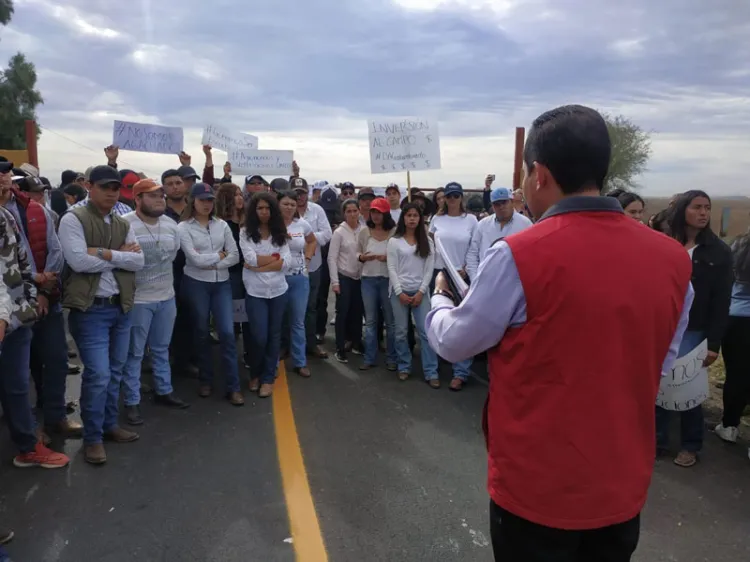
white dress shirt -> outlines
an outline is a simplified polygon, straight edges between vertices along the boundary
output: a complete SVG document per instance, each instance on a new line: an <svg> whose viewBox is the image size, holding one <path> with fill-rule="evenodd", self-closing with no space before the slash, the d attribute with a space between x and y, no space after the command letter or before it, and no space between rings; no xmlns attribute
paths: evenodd
<svg viewBox="0 0 750 562"><path fill-rule="evenodd" d="M362 264L358 259L358 237L362 227L360 223L354 231L346 222L342 222L333 234L329 250L328 258L328 262L331 285L339 285L339 273L343 274L353 279L360 279L361 275Z"/></svg>
<svg viewBox="0 0 750 562"><path fill-rule="evenodd" d="M186 259L184 274L196 280L206 282L223 282L229 279L229 268L239 262L239 252L230 228L225 221L214 217L209 222L206 228L193 218L177 224L180 237L180 247L183 251ZM225 252L225 258L221 260L220 252Z"/></svg>
<svg viewBox="0 0 750 562"><path fill-rule="evenodd" d="M478 270L479 264L492 244L498 240L524 230L533 225L530 219L514 211L513 215L509 221L504 224L501 223L494 214L484 218L478 224L473 233L466 260L466 270L471 280L475 278Z"/></svg>
<svg viewBox="0 0 750 562"><path fill-rule="evenodd" d="M316 249L308 267L308 271L312 273L318 270L322 265L322 255L321 251L322 247L329 243L332 238L332 230L324 209L320 205L308 200L306 212L302 218L309 223L315 236L317 243Z"/></svg>
<svg viewBox="0 0 750 562"><path fill-rule="evenodd" d="M97 256L89 255L83 227L79 219L73 213L67 212L61 219L58 231L60 242L65 260L72 270L79 273L101 273L100 281L94 297L101 298L108 298L119 294L119 287L113 273L114 269L120 269L135 272L143 268L145 259L142 253L130 252L123 252L116 250L111 250L111 260L107 261ZM136 243L137 241L132 229L128 228L125 243L130 244ZM113 211L103 217L105 224L112 224Z"/></svg>
<svg viewBox="0 0 750 562"><path fill-rule="evenodd" d="M271 299L283 295L288 289L284 267L293 259L287 242L280 247L273 244L270 238L261 240L257 243L247 237L244 227L240 230L239 241L245 263L254 267L258 267L258 256L268 256L278 253L284 264L280 271L259 272L244 268L242 278L247 294L257 298Z"/></svg>

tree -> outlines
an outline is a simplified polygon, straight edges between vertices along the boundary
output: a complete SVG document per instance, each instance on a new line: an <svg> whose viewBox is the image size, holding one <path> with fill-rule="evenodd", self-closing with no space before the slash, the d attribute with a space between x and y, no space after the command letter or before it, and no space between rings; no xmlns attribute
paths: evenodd
<svg viewBox="0 0 750 562"><path fill-rule="evenodd" d="M604 192L614 189L636 189L639 187L636 178L645 171L652 152L650 135L624 116L619 115L613 117L607 114L603 114L607 124L611 141L612 149L608 176L605 181Z"/></svg>
<svg viewBox="0 0 750 562"><path fill-rule="evenodd" d="M8 67L0 73L0 148L14 150L26 148L25 135L25 120L30 119L36 121L36 107L43 103L43 99L36 87L37 77L34 65L22 53L18 53L10 59ZM0 0L0 25L6 25L10 20L14 10L12 0ZM37 139L41 132L37 129Z"/></svg>

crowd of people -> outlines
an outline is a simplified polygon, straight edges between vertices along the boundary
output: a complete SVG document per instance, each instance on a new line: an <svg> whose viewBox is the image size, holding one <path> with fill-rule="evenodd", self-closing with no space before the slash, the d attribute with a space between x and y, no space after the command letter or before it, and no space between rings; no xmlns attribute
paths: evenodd
<svg viewBox="0 0 750 562"><path fill-rule="evenodd" d="M69 464L68 456L50 449L50 432L83 439L85 461L99 466L107 461L104 442L129 443L140 437L132 428L144 424L140 397L149 385L156 403L168 408L187 409L190 403L173 392L172 375L197 378L197 395L204 399L219 391L234 406L242 406L249 390L263 399L272 395L279 360L289 360L295 374L308 379L313 375L307 358L328 359L323 340L329 327L328 304L331 291L335 296L333 360L345 363L360 355L358 369L369 370L381 362L403 382L413 376L412 355L419 341L421 376L432 389L441 388L438 372L440 346L430 340L425 326L438 273L447 266L433 243L438 238L450 261L470 285L497 241L531 228L534 222L521 190L493 186L494 176L487 176L482 195L467 196L460 183L452 182L428 194L414 187L407 196L395 183L380 191L350 183L306 182L295 162L292 177L271 180L252 174L239 185L233 182L231 164L224 164L222 178L215 177L211 146L203 146L206 162L200 176L186 153L179 154L180 165L155 178L118 168L118 147L104 148L107 162L82 172L64 171L56 189L31 166L0 161L0 402L17 454L13 461L16 467L59 468ZM723 352L727 371L724 418L715 433L725 441L737 441L741 414L750 395L747 353L750 332L750 244L744 235L730 248L710 229L711 198L702 191L689 191L674 198L669 209L650 218L647 225L679 241L692 259L694 299L679 355L708 339L707 367ZM681 413L681 446L675 462L684 468L696 464L703 439L702 406ZM80 401L81 424L73 420L65 397L69 358L79 354L83 367ZM635 193L620 190L610 193L625 214L642 222L646 203ZM451 391L460 391L469 379L471 357L452 361ZM658 451L667 451L670 412L657 408ZM39 429L29 401L30 380L34 380L43 421ZM215 381L212 348L219 347L222 378ZM67 324L77 350L68 350L63 309L69 310Z"/></svg>

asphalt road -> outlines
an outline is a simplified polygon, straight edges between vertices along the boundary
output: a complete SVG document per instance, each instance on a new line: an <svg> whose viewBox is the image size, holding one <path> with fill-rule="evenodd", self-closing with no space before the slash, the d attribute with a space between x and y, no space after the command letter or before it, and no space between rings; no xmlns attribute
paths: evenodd
<svg viewBox="0 0 750 562"><path fill-rule="evenodd" d="M95 468L83 462L80 440L57 444L74 458L70 468L56 471L14 469L10 462L12 451L5 428L0 434L0 526L13 526L17 537L9 548L15 562L190 562L291 561L296 559L277 452L272 401L251 398L243 408L234 408L217 396L202 401L195 395L196 381L177 379L177 392L194 405L187 411L168 411L145 399L140 442L107 446L109 464ZM358 371L359 359L353 357L347 366L330 360L311 362L313 377L308 380L288 375L293 412L319 525L330 561L491 561L485 486L485 454L479 418L487 384L476 379L460 393L432 389L416 378L403 383L386 370ZM669 459L657 462L636 562L742 562L750 560L750 467L744 446L725 446L709 433L701 464L688 470L675 467ZM78 377L70 377L69 394L75 399ZM443 372L444 384L451 374Z"/></svg>

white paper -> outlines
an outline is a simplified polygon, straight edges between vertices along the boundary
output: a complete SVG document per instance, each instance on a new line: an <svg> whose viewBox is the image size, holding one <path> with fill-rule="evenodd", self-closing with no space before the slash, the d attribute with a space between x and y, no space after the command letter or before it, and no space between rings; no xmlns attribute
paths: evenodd
<svg viewBox="0 0 750 562"><path fill-rule="evenodd" d="M201 144L205 145L207 144L214 148L228 152L235 149L245 149L258 150L258 137L246 133L236 132L220 126L212 125L207 125L203 131Z"/></svg>
<svg viewBox="0 0 750 562"><path fill-rule="evenodd" d="M458 298L463 299L468 291L469 287L465 281L458 272L458 268L452 263L445 249L438 236L436 236L434 240L436 250L443 260L445 268L450 276L452 281L459 293Z"/></svg>
<svg viewBox="0 0 750 562"><path fill-rule="evenodd" d="M441 168L440 148L438 126L437 122L419 118L405 118L401 119L373 119L368 122L371 169L372 174L422 170L433 170Z"/></svg>
<svg viewBox="0 0 750 562"><path fill-rule="evenodd" d="M245 175L256 174L274 176L290 176L292 172L292 165L294 158L293 151L279 150L259 150L237 149L228 151L228 159L232 166L232 170L234 174Z"/></svg>
<svg viewBox="0 0 750 562"><path fill-rule="evenodd" d="M709 397L709 387L708 370L702 365L707 355L707 340L704 340L688 354L677 359L671 371L662 377L656 404L664 409L674 411L685 411L696 407L704 402Z"/></svg>
<svg viewBox="0 0 750 562"><path fill-rule="evenodd" d="M233 323L243 323L248 321L246 309L246 301L243 299L234 299L233 302Z"/></svg>
<svg viewBox="0 0 750 562"><path fill-rule="evenodd" d="M119 121L115 120L113 128L113 144L124 150L152 153L167 154L177 154L183 151L183 129L179 127L169 127L158 125Z"/></svg>

